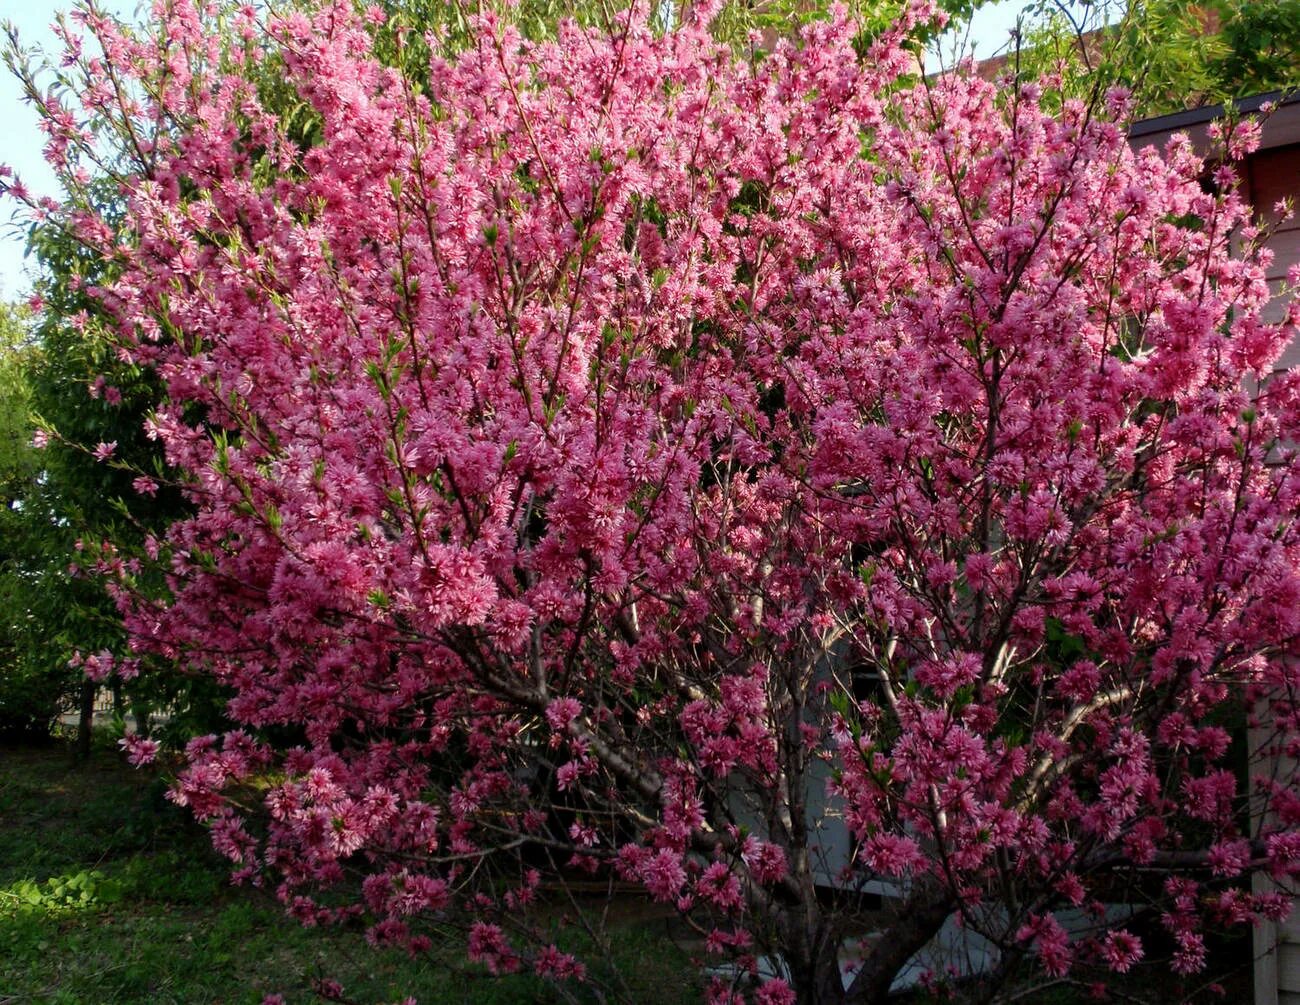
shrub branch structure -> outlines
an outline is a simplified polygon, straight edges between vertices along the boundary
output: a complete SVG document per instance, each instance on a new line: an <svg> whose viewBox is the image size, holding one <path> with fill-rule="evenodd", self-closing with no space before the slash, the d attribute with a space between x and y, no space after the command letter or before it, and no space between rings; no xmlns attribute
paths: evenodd
<svg viewBox="0 0 1300 1005"><path fill-rule="evenodd" d="M1271 372L1298 319L1266 324L1265 253L1229 163L1253 144L1254 123L1223 126L1217 168L1176 137L1162 152L1129 150L1124 92L1057 101L1053 84L912 77L911 33L937 16L915 2L892 30L864 37L842 10L747 60L710 38L708 3L671 31L653 30L640 8L528 42L503 14L474 14L467 46L405 76L373 55L380 12L322 0L261 22L251 6L216 28L190 0L170 0L138 36L92 10L82 18L103 54L74 57L85 86L46 99L51 158L70 178L106 143L126 153L124 229L68 208L47 208L121 269L96 295L126 357L157 370L167 389L148 425L195 510L136 555L104 542L93 561L114 582L135 651L173 659L228 688L236 732L193 740L175 790L247 881L274 883L288 908L308 924L364 916L376 942L426 950L430 919L464 918L470 959L580 987L585 967L529 919L548 884L586 874L636 885L701 925L710 955L735 964L709 988L711 1002L877 1003L950 920L993 947L983 974L929 973L960 999L991 1001L1007 977L1124 973L1148 955L1189 976L1205 966L1205 931L1286 915L1300 851L1294 764L1300 560L1300 375ZM846 974L842 950L862 893L886 894L878 927ZM168 571L165 596L140 585L152 565ZM1248 714L1261 742L1239 762ZM1251 893L1258 872L1278 887Z"/></svg>

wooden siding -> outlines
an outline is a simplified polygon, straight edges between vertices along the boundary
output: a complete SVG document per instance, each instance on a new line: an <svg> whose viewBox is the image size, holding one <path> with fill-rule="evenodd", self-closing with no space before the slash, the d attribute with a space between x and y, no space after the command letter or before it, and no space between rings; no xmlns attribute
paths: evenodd
<svg viewBox="0 0 1300 1005"><path fill-rule="evenodd" d="M1248 160L1245 173L1247 193L1261 225L1270 231L1266 245L1276 256L1267 273L1271 289L1278 295L1290 267L1300 262L1300 143L1259 151ZM1289 369L1300 364L1300 338L1292 343L1279 362L1279 369ZM1270 304L1266 316L1269 321L1282 320L1285 302L1279 294ZM1290 199L1294 211L1288 219L1278 212L1278 203Z"/></svg>
<svg viewBox="0 0 1300 1005"><path fill-rule="evenodd" d="M1278 987L1279 997L1283 994L1300 995L1300 945L1283 940L1279 944L1277 953L1278 975Z"/></svg>

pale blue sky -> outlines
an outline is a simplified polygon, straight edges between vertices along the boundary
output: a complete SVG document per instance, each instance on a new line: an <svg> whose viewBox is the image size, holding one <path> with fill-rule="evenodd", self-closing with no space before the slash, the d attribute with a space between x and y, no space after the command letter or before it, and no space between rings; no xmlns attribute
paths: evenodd
<svg viewBox="0 0 1300 1005"><path fill-rule="evenodd" d="M21 90L16 80L0 64L0 162L14 168L34 193L57 195L57 186L42 157L43 137L37 126L37 118L21 97ZM13 21L27 45L53 46L54 40L49 28L56 12L71 7L70 0L0 0L0 21ZM30 283L23 262L25 236L19 234L11 224L12 203L0 201L0 299L13 300L25 295ZM124 16L135 12L137 0L101 0L103 8Z"/></svg>
<svg viewBox="0 0 1300 1005"><path fill-rule="evenodd" d="M0 66L0 161L16 170L35 193L57 195L56 184L41 157L42 138L35 115L22 100L17 83ZM992 56L1005 46L1018 15L1027 5L1027 0L997 0L978 11L970 32L970 40L978 57ZM30 278L23 261L24 239L9 223L12 205L0 203L0 299L13 300L25 295L30 285ZM54 43L49 27L55 13L69 5L69 0L0 0L0 19L13 21L28 44L49 47ZM137 8L137 0L100 0L106 8L118 14L132 14Z"/></svg>

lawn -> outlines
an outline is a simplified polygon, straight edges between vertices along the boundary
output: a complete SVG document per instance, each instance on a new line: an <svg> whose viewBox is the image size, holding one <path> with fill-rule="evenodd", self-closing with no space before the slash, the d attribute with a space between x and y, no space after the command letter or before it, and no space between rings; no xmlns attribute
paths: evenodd
<svg viewBox="0 0 1300 1005"><path fill-rule="evenodd" d="M529 977L491 978L450 946L418 960L369 948L360 929L307 930L285 917L274 899L256 890L229 886L224 865L209 849L205 832L164 799L165 783L155 775L126 767L112 749L98 749L88 764L75 765L68 750L58 744L45 748L0 749L0 1005L22 1003L260 1003L265 994L280 992L288 1003L320 1002L320 981L338 981L348 1001L373 1005L415 996L421 1005L495 1005L560 1001L554 990ZM614 962L636 1000L670 1005L701 1000L684 951L668 938L662 920L625 923L613 933Z"/></svg>

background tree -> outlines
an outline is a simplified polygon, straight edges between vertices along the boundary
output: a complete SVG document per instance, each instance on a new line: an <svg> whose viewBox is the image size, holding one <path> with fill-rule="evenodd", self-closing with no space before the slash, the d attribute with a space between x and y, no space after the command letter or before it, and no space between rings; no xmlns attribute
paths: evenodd
<svg viewBox="0 0 1300 1005"><path fill-rule="evenodd" d="M1300 4L1293 0L1115 0L1076 8L1049 0L1030 5L1015 57L1021 70L1031 78L1047 73L1060 74L1065 90L1079 95L1092 86L1122 85L1133 91L1137 116L1148 117L1271 91L1291 91L1300 85Z"/></svg>
<svg viewBox="0 0 1300 1005"><path fill-rule="evenodd" d="M134 663L117 672L98 672L101 654L124 649L121 620L98 578L87 576L81 566L82 542L108 539L139 542L146 533L159 532L188 509L171 483L160 448L145 437L144 422L162 392L154 375L121 359L102 328L103 314L93 291L111 282L115 269L54 223L33 228L30 246L40 269L36 289L43 308L31 324L34 342L40 349L27 372L33 430L39 427L45 446L38 454L41 469L22 502L24 520L20 532L28 543L25 602L30 626L21 643L26 657L48 681L61 683L61 707L75 704L79 717L78 742L83 755L89 751L91 715L100 683L111 689L115 717L133 713L136 728L148 734L152 714L165 711L161 735L179 743L196 731L221 724L217 691L210 682L191 679L162 661L150 664L142 676ZM116 185L100 183L85 193L95 200L95 214L113 228L122 227ZM112 464L99 462L111 445Z"/></svg>
<svg viewBox="0 0 1300 1005"><path fill-rule="evenodd" d="M1293 91L1300 86L1300 3L1295 0L1221 0L1211 8L1217 14L1226 51L1220 54L1214 65L1214 71L1224 93L1229 97L1239 97L1276 90Z"/></svg>
<svg viewBox="0 0 1300 1005"><path fill-rule="evenodd" d="M4 638L2 660L4 685L0 689L0 736L46 736L64 693L27 662L24 641L32 631L27 601L31 588L31 545L25 501L32 496L40 470L39 458L32 445L29 377L35 354L27 311L11 306L0 307L0 498L4 499L0 517L0 606L3 610Z"/></svg>

